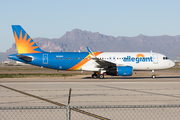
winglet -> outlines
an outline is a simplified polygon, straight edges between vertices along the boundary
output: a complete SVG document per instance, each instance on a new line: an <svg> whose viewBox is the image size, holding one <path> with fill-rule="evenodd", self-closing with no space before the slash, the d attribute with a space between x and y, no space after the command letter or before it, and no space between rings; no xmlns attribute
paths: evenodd
<svg viewBox="0 0 180 120"><path fill-rule="evenodd" d="M89 53L90 54L94 57L96 57L92 51L87 47L87 49Z"/></svg>

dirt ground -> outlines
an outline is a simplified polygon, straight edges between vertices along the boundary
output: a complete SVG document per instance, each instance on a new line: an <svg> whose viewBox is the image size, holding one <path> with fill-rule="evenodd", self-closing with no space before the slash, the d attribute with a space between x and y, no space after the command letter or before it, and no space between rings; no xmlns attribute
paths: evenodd
<svg viewBox="0 0 180 120"><path fill-rule="evenodd" d="M63 74L68 74L75 73L84 75L91 76L91 74L94 72L80 71L61 71L63 70L58 71L56 70L43 68L35 66L29 65L25 65L21 66L0 66L0 74L16 74L23 73L21 74L30 73L37 73L35 74L39 73L44 74L42 73L47 74L47 73L50 74L58 74L56 73ZM155 73L157 76L172 75L180 75L180 70L175 68L179 68L180 66L176 65L174 68L174 69L161 70L155 71ZM134 71L132 77L135 76L151 76L151 71Z"/></svg>

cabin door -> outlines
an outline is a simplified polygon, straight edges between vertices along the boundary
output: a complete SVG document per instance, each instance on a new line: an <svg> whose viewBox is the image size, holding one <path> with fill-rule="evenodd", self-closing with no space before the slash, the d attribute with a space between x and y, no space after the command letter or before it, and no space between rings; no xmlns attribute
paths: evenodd
<svg viewBox="0 0 180 120"><path fill-rule="evenodd" d="M48 64L48 54L43 54L43 64Z"/></svg>

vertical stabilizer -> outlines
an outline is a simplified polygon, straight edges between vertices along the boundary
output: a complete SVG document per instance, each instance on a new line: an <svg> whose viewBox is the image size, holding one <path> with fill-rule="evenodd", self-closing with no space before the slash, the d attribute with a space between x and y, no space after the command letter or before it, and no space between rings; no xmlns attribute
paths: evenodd
<svg viewBox="0 0 180 120"><path fill-rule="evenodd" d="M14 37L16 44L17 49L19 54L26 53L42 53L45 51L42 51L39 47L27 33L20 25L12 25L12 29L13 31Z"/></svg>

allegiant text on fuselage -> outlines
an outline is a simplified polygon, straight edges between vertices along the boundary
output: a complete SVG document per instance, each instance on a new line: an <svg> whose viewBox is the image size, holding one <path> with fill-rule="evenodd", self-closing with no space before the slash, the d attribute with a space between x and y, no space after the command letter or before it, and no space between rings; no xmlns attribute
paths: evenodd
<svg viewBox="0 0 180 120"><path fill-rule="evenodd" d="M136 57L126 56L128 57L123 57L123 61L126 62L134 62L138 63L143 62L153 62L153 57L138 57L134 58Z"/></svg>

